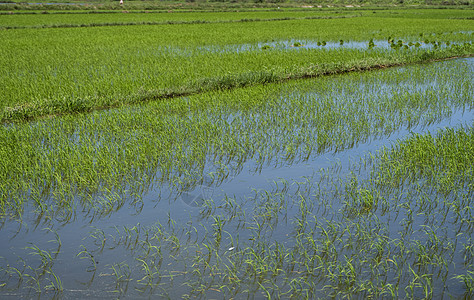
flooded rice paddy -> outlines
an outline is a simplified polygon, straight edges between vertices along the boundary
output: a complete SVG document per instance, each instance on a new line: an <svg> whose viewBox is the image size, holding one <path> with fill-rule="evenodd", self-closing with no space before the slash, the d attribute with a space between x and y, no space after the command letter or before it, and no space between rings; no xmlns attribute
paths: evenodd
<svg viewBox="0 0 474 300"><path fill-rule="evenodd" d="M4 168L0 187L3 199L0 237L9 242L1 250L1 297L142 298L154 297L185 298L306 298L350 296L356 298L459 298L472 296L474 272L473 158L474 60L469 58L369 72L313 79L209 93L132 107L2 127L0 132L5 142L0 144L3 155L16 155L16 161Z"/></svg>
<svg viewBox="0 0 474 300"><path fill-rule="evenodd" d="M199 47L189 50L178 48L160 48L160 51L183 55L191 55L196 51L203 53L239 53L251 51L302 51L306 49L315 49L328 51L338 49L376 50L409 50L413 51L422 50L431 50L441 48L455 47L464 44L457 42L441 42L434 39L429 39L414 41L408 41L389 39L387 40L375 40L361 41L341 40L336 42L332 41L297 40L277 41L263 42L255 44L230 45L224 46L213 46ZM468 31L466 35L472 35Z"/></svg>
<svg viewBox="0 0 474 300"><path fill-rule="evenodd" d="M317 40L310 39L306 40L297 39L285 40L274 40L252 44L243 44L220 46L209 46L193 48L193 51L217 53L235 53L251 51L271 50L280 51L290 50L291 51L310 49L328 50L341 49L374 50L419 50L445 48L464 44L462 42L446 41L442 42L438 39L446 34L449 34L458 37L465 36L469 41L472 36L474 31L459 31L457 32L447 32L443 34L432 34L424 36L422 33L418 38L411 38L407 40L403 40L390 37L384 40L380 39L373 39L364 41L344 40L335 41ZM187 52L185 49L177 48L166 48L160 50L183 54Z"/></svg>

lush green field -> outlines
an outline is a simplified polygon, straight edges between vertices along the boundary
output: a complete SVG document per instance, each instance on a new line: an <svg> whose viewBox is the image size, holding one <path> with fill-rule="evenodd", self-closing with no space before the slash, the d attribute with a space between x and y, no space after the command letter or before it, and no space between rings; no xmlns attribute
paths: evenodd
<svg viewBox="0 0 474 300"><path fill-rule="evenodd" d="M0 15L0 26L17 28L0 30L0 105L3 123L0 128L0 238L8 242L0 251L0 298L123 298L220 299L339 298L374 299L467 298L474 296L474 167L474 74L472 22L469 10L380 9L373 11L346 8L342 14L335 10L229 13L222 12L103 14ZM95 26L66 28L68 24ZM137 25L141 22L158 22L154 25ZM41 28L60 24L64 28Z"/></svg>
<svg viewBox="0 0 474 300"><path fill-rule="evenodd" d="M158 11L144 12L126 12L108 13L74 13L38 14L33 15L19 13L4 15L0 19L0 27L8 29L17 28L40 27L46 27L101 26L145 24L191 23L245 22L256 21L268 21L278 19L330 18L336 18L360 16L362 14L354 11L319 11L315 10L297 11L282 10L280 11L258 11L236 12L231 13L225 12L188 12L184 13L176 12L171 13Z"/></svg>
<svg viewBox="0 0 474 300"><path fill-rule="evenodd" d="M211 90L271 82L294 78L349 71L353 69L369 68L425 61L447 57L472 55L472 31L468 31L472 24L471 20L454 20L435 14L440 19L419 18L362 17L324 20L318 19L296 19L261 22L255 22L122 26L78 28L18 29L0 31L1 45L0 79L2 86L2 98L0 102L3 121L27 119L61 113L78 112L194 93L204 90ZM373 39L380 45L373 48L359 48L342 47L325 51L323 47L289 47L296 43L341 42L357 41L369 43ZM436 47L400 49L379 47L383 42L386 46L388 40L418 43L449 43L448 47ZM276 43L287 47L283 49L265 49L265 43ZM190 17L216 16L221 14L183 14ZM296 11L295 16L301 18L301 13ZM78 20L89 15L78 15ZM285 17L293 14L286 11Z"/></svg>
<svg viewBox="0 0 474 300"><path fill-rule="evenodd" d="M471 0L405 0L402 2L398 0L341 0L337 1L323 0L317 2L307 1L256 0L252 1L214 1L194 0L182 1L126 0L123 5L119 5L119 1L91 0L86 1L74 0L65 2L60 0L44 1L37 1L28 3L8 0L4 0L4 5L0 5L0 10L12 11L110 11L127 9L128 10L147 10L204 11L232 11L245 9L250 10L275 9L282 8L292 9L323 8L353 8L355 7L365 9L369 8L390 9L401 7L420 8L472 8L473 4Z"/></svg>

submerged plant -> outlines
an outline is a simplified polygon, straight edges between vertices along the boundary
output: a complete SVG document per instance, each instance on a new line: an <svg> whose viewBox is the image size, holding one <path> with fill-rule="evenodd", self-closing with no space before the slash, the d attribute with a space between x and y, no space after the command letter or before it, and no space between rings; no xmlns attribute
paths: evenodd
<svg viewBox="0 0 474 300"><path fill-rule="evenodd" d="M258 47L237 53L192 48L206 42L189 41L189 49L147 47L147 34L141 46L114 50L112 58L124 53L124 60L94 65L84 73L118 88L117 95L99 86L63 87L69 98L50 96L7 112L33 118L39 109L48 115L63 111L87 111L99 103L101 108L113 105L124 107L81 114L51 117L36 122L8 124L0 127L0 207L6 232L19 232L5 252L18 250L35 253L25 262L6 259L2 266L3 293L28 289L43 293L45 287L59 292L89 270L88 290L117 293L118 297L170 297L233 298L244 293L247 297L294 298L343 297L365 298L406 297L410 298L451 296L454 274L469 284L472 230L472 129L467 125L433 134L422 131L434 130L439 122L468 115L473 106L472 67L469 61L452 61L358 73L351 71L438 58L455 53L469 53L471 46L458 46L457 50L417 50L407 51L340 49L289 49L262 52ZM63 275L58 269L70 255L68 248L83 245L76 261L86 262L80 273ZM47 227L43 234L53 235L58 249L43 250L44 237L35 235L34 228ZM333 37L318 32L317 40L349 39L349 32ZM24 233L34 242L29 249L20 248ZM173 65L177 73L153 73ZM77 87L86 97L70 93ZM359 158L361 151L379 149ZM142 69L129 69L131 60ZM350 72L344 76L319 76ZM170 61L159 66L160 57ZM182 78L189 79L191 83L182 85ZM421 132L403 137L407 131ZM168 75L175 79L159 81ZM134 94L138 85L145 87ZM104 56L90 56L98 61Z"/></svg>

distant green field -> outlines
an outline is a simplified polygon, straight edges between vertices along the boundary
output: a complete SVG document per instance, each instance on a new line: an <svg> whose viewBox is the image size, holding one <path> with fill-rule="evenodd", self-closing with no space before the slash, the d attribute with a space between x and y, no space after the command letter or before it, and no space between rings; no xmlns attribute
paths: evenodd
<svg viewBox="0 0 474 300"><path fill-rule="evenodd" d="M176 12L171 13L159 11L137 12L132 12L86 13L66 13L44 14L17 14L3 15L0 19L0 27L7 28L70 26L113 25L151 23L161 24L172 23L209 22L260 21L290 18L290 19L305 18L329 18L361 16L359 13L352 11L327 11L307 10L305 11L255 11L226 13L220 12L188 12L184 13Z"/></svg>
<svg viewBox="0 0 474 300"><path fill-rule="evenodd" d="M382 17L364 12L359 17L355 11L338 14L331 12L302 12L208 13L158 14L123 14L26 15L0 16L2 26L24 26L96 24L106 25L110 22L157 22L161 25L109 26L78 28L45 28L11 29L0 31L1 45L0 77L2 93L0 104L4 121L29 118L60 113L86 111L97 108L108 107L212 89L225 88L336 72L387 65L400 64L472 54L472 20L451 18L455 11L447 10L445 15L438 10L397 11L396 18L384 10ZM416 43L449 43L449 47L397 49L383 47L389 40ZM342 39L347 47L289 47L296 43L301 45L331 42L339 43ZM369 42L374 39L379 45L370 49L348 48L349 42ZM218 23L188 24L165 24L179 20L186 22L200 21ZM348 18L326 19L310 19L330 16ZM258 21L241 22L244 17ZM460 16L467 16L466 11L458 11ZM269 20L270 17L290 20ZM31 18L29 23L20 20ZM410 16L403 19L400 14ZM421 18L414 18L416 12Z"/></svg>

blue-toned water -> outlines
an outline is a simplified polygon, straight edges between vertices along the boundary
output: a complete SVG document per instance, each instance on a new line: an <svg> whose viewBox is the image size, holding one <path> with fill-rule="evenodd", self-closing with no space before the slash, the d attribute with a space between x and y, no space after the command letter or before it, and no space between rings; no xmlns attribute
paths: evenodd
<svg viewBox="0 0 474 300"><path fill-rule="evenodd" d="M137 232L143 233L146 229L158 223L170 231L177 232L182 245L182 250L192 256L195 252L206 250L194 248L196 243L204 242L206 236L213 236L212 231L219 217L233 214L231 205L239 205L232 218L226 221L224 228L228 233L224 234L220 252L224 257L231 254L237 242L228 238L238 236L242 246L254 239L252 226L256 224L254 212L266 204L264 196L274 192L286 199L288 207L282 208L274 230L265 229L272 235L266 239L279 242L286 247L292 247L294 230L294 218L301 210L293 198L299 188L307 188L310 183L321 180L325 168L343 180L360 158L404 139L415 133L434 133L443 128L473 127L474 119L473 106L468 104L445 109L438 117L425 115L413 124L403 123L392 131L372 134L354 144L335 149L330 147L322 152L313 151L305 158L286 159L283 155L262 162L255 158L239 162L231 161L225 166L216 166L210 157L202 179L185 189L167 182L154 182L143 191L141 201L135 202L126 199L123 205L105 214L88 212L77 202L71 215L59 213L44 217L35 210L33 205L28 206L20 221L4 218L0 233L0 238L8 242L0 251L2 269L12 272L4 272L1 278L7 288L0 290L0 296L13 298L37 296L34 281L28 280L18 282L22 288L14 289L16 276L10 267L21 268L33 279L33 270L26 266L42 266L42 259L34 249L33 245L55 256L50 268L61 278L65 290L58 295L65 298L108 298L117 296L115 276L110 268L125 261L132 269L131 279L125 283L131 287L123 294L128 298L153 298L165 290L171 298L180 297L187 293L186 280L186 270L181 261L175 261L172 250L163 250L164 256L160 262L163 281L157 290L140 292L143 267L139 262L141 248L128 245L130 241L118 240L126 225L132 237ZM450 87L443 86L434 78L429 77L423 82L411 81L410 77L401 83L373 84L367 87L362 74L357 97L344 89L337 90L331 95L335 102L353 97L356 103L372 95L391 94L400 89L421 93L427 89L445 95ZM289 84L285 93L275 100L282 108L286 105L285 98L287 94L301 95L302 99L314 99L321 96L318 90L301 90ZM342 213L343 202L333 201L318 212L317 218L336 217ZM232 122L253 118L264 121L267 116L264 112L252 115L236 112L227 112L223 117L231 126ZM38 277L44 298L58 296L53 289L44 288L53 277L47 273ZM379 216L380 220L392 226L390 234L398 235L401 220L395 217ZM450 296L460 297L464 294L460 283L451 282ZM459 61L438 62L452 71L459 67ZM462 59L465 68L474 69L474 58ZM423 68L423 66L408 66L396 69L401 75L410 68ZM359 43L347 43L347 47L364 47ZM269 136L268 139L285 140L289 137ZM435 286L435 296L443 295L443 291ZM421 214L414 224L424 223ZM83 250L93 252L93 257L87 256ZM131 108L131 113L140 113L140 109ZM55 233L59 236L62 244L58 244ZM193 234L184 233L188 227ZM332 78L336 82L344 76ZM326 47L337 47L327 42ZM321 47L308 44L305 47ZM218 299L222 294L215 292ZM9 129L14 130L15 126L10 125ZM176 278L170 276L175 271ZM316 202L310 205L320 205Z"/></svg>

